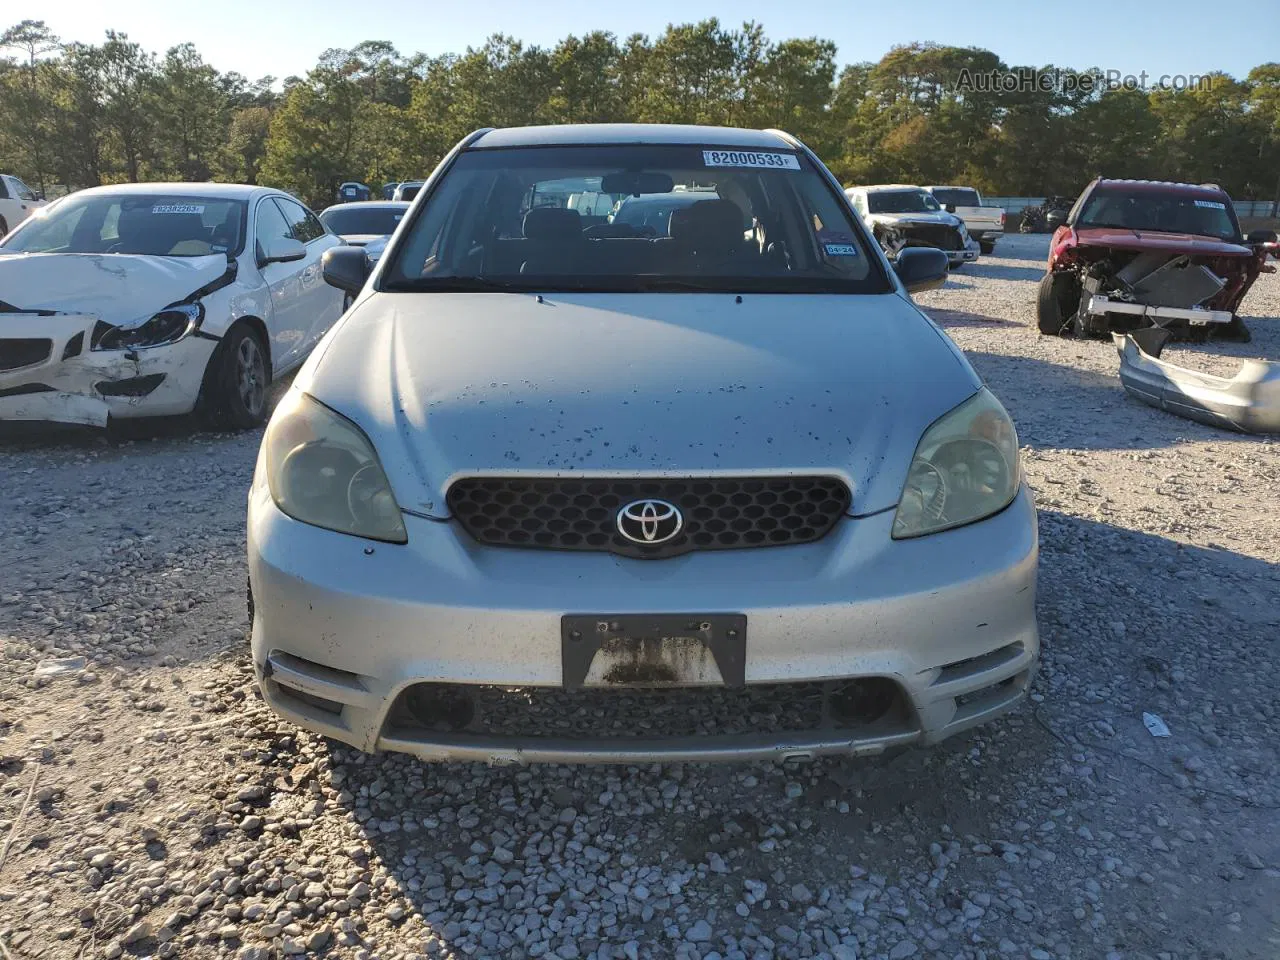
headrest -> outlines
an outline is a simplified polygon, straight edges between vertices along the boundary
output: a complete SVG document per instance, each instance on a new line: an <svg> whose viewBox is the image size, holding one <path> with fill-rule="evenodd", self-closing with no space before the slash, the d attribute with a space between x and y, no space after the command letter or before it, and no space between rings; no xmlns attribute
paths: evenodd
<svg viewBox="0 0 1280 960"><path fill-rule="evenodd" d="M743 214L740 208L733 202L721 199L699 201L687 207L675 209L671 214L669 234L675 240L698 249L716 248L727 249L742 242L744 234Z"/></svg>
<svg viewBox="0 0 1280 960"><path fill-rule="evenodd" d="M581 216L577 211L565 208L547 207L540 207L529 210L523 219L522 232L525 238L537 240L554 240L561 241L582 239Z"/></svg>

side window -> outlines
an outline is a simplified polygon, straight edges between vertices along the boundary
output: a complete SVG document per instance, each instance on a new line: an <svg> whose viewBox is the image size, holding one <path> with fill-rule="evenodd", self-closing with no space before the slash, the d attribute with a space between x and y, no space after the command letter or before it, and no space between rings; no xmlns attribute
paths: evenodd
<svg viewBox="0 0 1280 960"><path fill-rule="evenodd" d="M9 177L0 176L0 199L10 199L9 184Z"/></svg>
<svg viewBox="0 0 1280 960"><path fill-rule="evenodd" d="M289 198L277 196L274 199L284 213L289 225L293 237L306 244L325 235L327 231L317 217L299 203Z"/></svg>
<svg viewBox="0 0 1280 960"><path fill-rule="evenodd" d="M254 234L256 247L256 255L260 260L263 255L268 241L283 238L289 238L291 234L289 225L277 206L271 199L267 198L259 202L257 209L257 220Z"/></svg>
<svg viewBox="0 0 1280 960"><path fill-rule="evenodd" d="M35 193L22 181L14 177L10 177L10 184L16 193L19 199L29 201L34 201L38 199Z"/></svg>

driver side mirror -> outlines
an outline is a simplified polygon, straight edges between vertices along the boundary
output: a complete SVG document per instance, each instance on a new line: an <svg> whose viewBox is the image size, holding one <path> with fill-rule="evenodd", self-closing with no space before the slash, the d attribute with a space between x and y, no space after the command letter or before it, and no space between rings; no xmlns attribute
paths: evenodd
<svg viewBox="0 0 1280 960"><path fill-rule="evenodd" d="M1277 243L1277 232L1272 230L1262 229L1251 231L1246 238L1246 243L1253 245L1254 244Z"/></svg>
<svg viewBox="0 0 1280 960"><path fill-rule="evenodd" d="M321 259L322 274L328 284L353 295L359 294L368 278L370 271L370 264L364 248L349 245L333 246L325 251Z"/></svg>
<svg viewBox="0 0 1280 960"><path fill-rule="evenodd" d="M281 262L291 262L303 259L306 255L305 247L299 240L289 237L273 237L260 245L259 267L264 267L272 263Z"/></svg>
<svg viewBox="0 0 1280 960"><path fill-rule="evenodd" d="M918 247L905 249L899 252L894 267L895 272L910 294L943 286L949 272L948 256L941 249Z"/></svg>

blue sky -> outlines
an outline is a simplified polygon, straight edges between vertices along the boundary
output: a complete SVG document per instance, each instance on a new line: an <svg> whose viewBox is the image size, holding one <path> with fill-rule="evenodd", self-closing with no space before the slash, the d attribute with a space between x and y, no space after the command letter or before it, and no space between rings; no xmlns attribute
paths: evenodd
<svg viewBox="0 0 1280 960"><path fill-rule="evenodd" d="M236 70L253 79L266 74L282 77L306 71L326 47L349 47L365 39L388 39L404 52L459 52L499 31L529 42L548 46L567 34L603 28L623 37L635 32L658 34L668 25L716 16L728 25L756 19L771 39L818 35L837 42L839 63L879 59L892 45L914 41L930 41L991 49L1009 64L1053 62L1080 68L1093 65L1126 73L1189 74L1221 69L1241 77L1259 63L1280 58L1280 3L1270 0L1247 4L1235 12L1197 0L1082 0L1053 6L1027 0L868 2L857 0L791 3L739 0L734 5L678 0L568 2L564 0L477 0L425 3L420 0L381 0L377 3L354 3L349 0L220 0L203 3L175 3L171 0L131 0L120 4L91 0L20 0L6 4L0 28L24 18L43 19L65 40L97 42L110 26L157 52L190 39L219 70ZM1216 9L1230 20L1213 23L1208 11Z"/></svg>

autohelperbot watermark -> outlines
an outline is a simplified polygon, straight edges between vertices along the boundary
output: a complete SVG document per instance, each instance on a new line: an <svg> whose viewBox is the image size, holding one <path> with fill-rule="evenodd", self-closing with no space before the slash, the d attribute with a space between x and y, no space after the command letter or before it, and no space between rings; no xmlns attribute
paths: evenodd
<svg viewBox="0 0 1280 960"><path fill-rule="evenodd" d="M963 68L957 76L953 89L960 93L1029 93L1034 92L1081 93L1085 94L1119 90L1168 90L1178 92L1193 90L1211 90L1221 77L1215 74L1153 74L1144 70L1133 73L1115 69L1078 71L1056 68L1046 69L1022 68L1003 70L975 71Z"/></svg>

